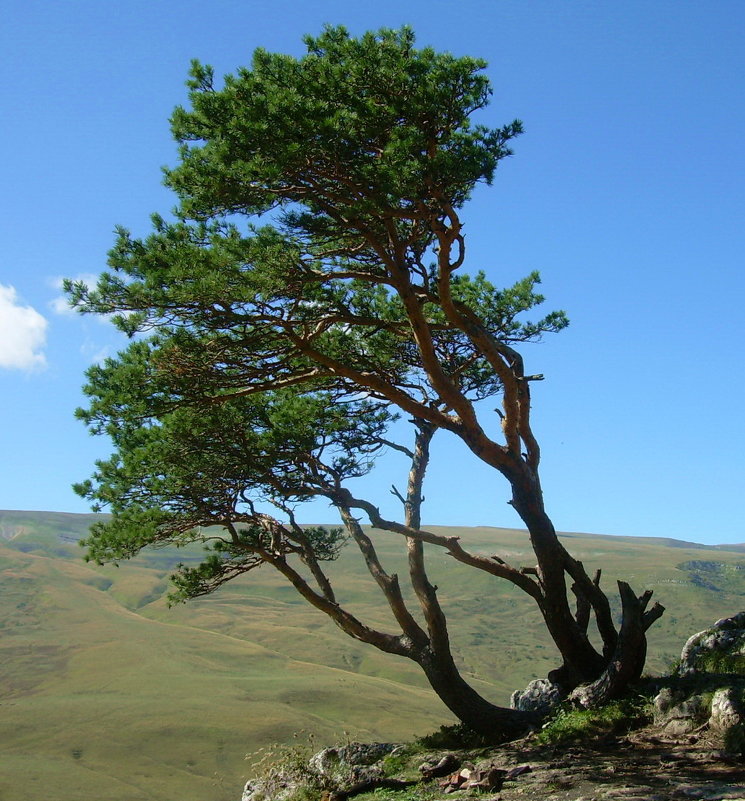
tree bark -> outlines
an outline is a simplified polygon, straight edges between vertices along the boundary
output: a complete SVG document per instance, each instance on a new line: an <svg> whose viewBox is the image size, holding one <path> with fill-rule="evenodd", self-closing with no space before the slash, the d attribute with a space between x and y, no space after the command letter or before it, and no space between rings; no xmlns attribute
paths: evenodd
<svg viewBox="0 0 745 801"><path fill-rule="evenodd" d="M563 659L562 675L571 686L595 679L603 669L605 664L603 658L592 645L582 624L575 616L569 604L565 572L565 550L559 541L552 522L543 509L542 494L535 478L531 476L521 482L512 481L513 493L512 504L527 526L532 547L537 560L537 569L543 596L540 606L547 628Z"/></svg>
<svg viewBox="0 0 745 801"><path fill-rule="evenodd" d="M602 673L594 682L577 687L569 696L573 703L586 708L596 707L620 697L628 687L640 678L645 663L647 650L646 631L652 623L662 615L664 607L656 603L648 612L646 608L652 594L649 590L638 598L626 582L619 581L618 585L622 604L623 614L622 623L615 652Z"/></svg>
<svg viewBox="0 0 745 801"><path fill-rule="evenodd" d="M464 681L449 655L439 656L428 650L415 659L422 668L431 686L443 702L459 720L475 731L497 742L511 740L525 735L541 721L536 714L497 706L486 700Z"/></svg>

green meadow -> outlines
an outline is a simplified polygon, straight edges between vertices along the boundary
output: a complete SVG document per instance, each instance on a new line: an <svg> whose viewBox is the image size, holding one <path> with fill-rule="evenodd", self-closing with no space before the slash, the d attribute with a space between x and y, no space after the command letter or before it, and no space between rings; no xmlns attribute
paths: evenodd
<svg viewBox="0 0 745 801"><path fill-rule="evenodd" d="M198 558L194 551L153 550L119 566L98 567L84 562L77 540L84 536L92 516L34 512L0 512L0 801L31 801L50 794L57 801L236 801L252 766L275 743L313 743L313 747L349 739L401 741L453 721L423 680L416 666L350 640L278 578L262 568L227 585L213 596L168 609L165 598L174 564ZM604 587L623 577L638 591L650 587L668 612L650 632L648 670L653 673L667 669L690 634L745 607L745 547L705 547L676 541L566 534L568 546L590 571L602 566ZM450 619L453 646L462 668L480 692L504 704L512 691L556 666L558 661L531 601L512 586L456 564L441 552L430 548L430 570ZM352 545L348 545L330 571L340 601L366 622L393 630L393 623ZM435 529L458 534L471 550L498 555L516 565L531 564L524 532L500 528ZM403 569L404 556L397 536L379 534L376 539L383 563L390 570Z"/></svg>

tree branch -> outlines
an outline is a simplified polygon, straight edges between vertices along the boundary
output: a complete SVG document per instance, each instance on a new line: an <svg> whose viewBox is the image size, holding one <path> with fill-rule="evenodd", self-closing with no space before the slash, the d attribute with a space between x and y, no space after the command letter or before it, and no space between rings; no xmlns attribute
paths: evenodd
<svg viewBox="0 0 745 801"><path fill-rule="evenodd" d="M497 563L488 558L470 554L461 547L457 537L444 537L422 529L415 529L383 518L376 507L371 502L356 498L347 490L342 488L329 495L333 501L335 496L345 505L365 511L373 527L389 531L443 548L458 561L477 568L496 576L507 579L521 588L541 605L543 601L542 591L538 583L504 563Z"/></svg>

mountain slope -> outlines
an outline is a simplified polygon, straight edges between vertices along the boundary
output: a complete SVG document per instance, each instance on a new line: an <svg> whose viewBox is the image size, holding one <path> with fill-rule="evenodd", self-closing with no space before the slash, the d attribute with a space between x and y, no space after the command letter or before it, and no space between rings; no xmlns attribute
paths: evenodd
<svg viewBox="0 0 745 801"><path fill-rule="evenodd" d="M312 732L320 743L344 738L395 740L431 730L451 719L413 665L351 641L269 572L259 570L208 598L170 609L164 603L168 575L179 560L194 559L197 554L169 549L149 552L119 568L85 564L75 540L84 535L93 516L52 513L0 512L0 752L3 764L0 797L26 801L53 785L57 801L160 799L232 799L248 767L243 756L273 742L292 741L294 732ZM745 607L745 560L742 553L687 543L568 534L570 549L590 568L603 567L606 588L615 576L627 578L638 590L650 586L669 611L650 633L650 668L662 669L679 653L682 642L692 632ZM556 655L529 600L509 585L460 566L435 549L430 552L431 573L450 618L455 651L462 666L482 692L503 703L510 691L556 666ZM339 598L364 620L383 626L391 625L374 585L350 546L331 568ZM506 529L437 529L460 537L473 550L500 555L517 564L530 564L524 533ZM393 570L404 565L400 539L390 535L377 535L382 561Z"/></svg>

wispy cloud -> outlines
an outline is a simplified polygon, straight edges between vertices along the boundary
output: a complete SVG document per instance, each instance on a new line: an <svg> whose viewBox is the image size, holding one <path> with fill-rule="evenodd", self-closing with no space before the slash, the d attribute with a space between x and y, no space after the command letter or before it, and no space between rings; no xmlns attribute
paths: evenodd
<svg viewBox="0 0 745 801"><path fill-rule="evenodd" d="M47 364L43 351L46 341L47 319L31 306L21 305L14 287L0 284L0 368L29 370L43 367Z"/></svg>
<svg viewBox="0 0 745 801"><path fill-rule="evenodd" d="M107 358L112 356L113 350L111 346L107 345L101 345L90 340L86 340L80 347L80 353L84 356L86 360L93 364L101 364Z"/></svg>

